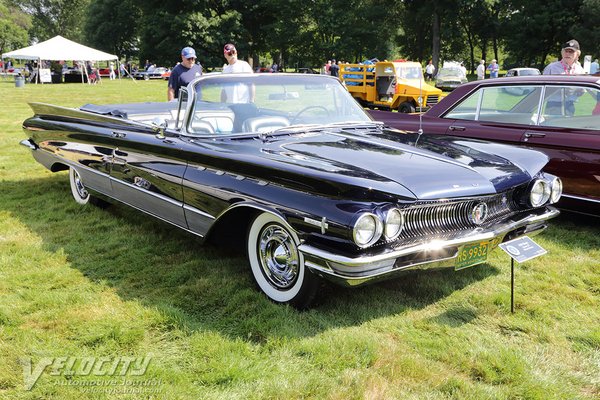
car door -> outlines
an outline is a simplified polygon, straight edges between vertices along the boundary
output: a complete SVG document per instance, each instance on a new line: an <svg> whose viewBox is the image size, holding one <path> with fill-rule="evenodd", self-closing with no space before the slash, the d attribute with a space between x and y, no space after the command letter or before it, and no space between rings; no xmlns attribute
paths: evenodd
<svg viewBox="0 0 600 400"><path fill-rule="evenodd" d="M538 110L543 86L522 86L518 88L507 86L482 87L463 100L442 117L448 124L446 134L488 140L498 141L516 144L520 144L526 131L530 125L535 124L538 118Z"/></svg>
<svg viewBox="0 0 600 400"><path fill-rule="evenodd" d="M187 225L183 209L182 179L187 165L182 159L181 142L177 137L159 137L149 128L145 130L122 130L113 132L114 147L113 160L111 172L111 181L114 197L122 202L146 212L166 221L187 229Z"/></svg>
<svg viewBox="0 0 600 400"><path fill-rule="evenodd" d="M600 201L600 90L596 88L570 85L548 86L545 91L539 125L529 127L523 137L523 142L529 147L544 151L550 158L550 162L546 168L547 171L561 177L566 195L583 197Z"/></svg>

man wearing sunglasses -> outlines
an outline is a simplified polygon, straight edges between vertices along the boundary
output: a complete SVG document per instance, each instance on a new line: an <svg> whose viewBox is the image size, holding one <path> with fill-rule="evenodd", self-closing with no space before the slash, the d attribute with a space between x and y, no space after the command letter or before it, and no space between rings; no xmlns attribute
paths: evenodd
<svg viewBox="0 0 600 400"><path fill-rule="evenodd" d="M202 75L202 69L201 65L196 63L196 53L194 49L190 47L186 47L182 49L181 56L181 61L172 71L168 83L168 102L178 98L180 87L185 87L194 79Z"/></svg>
<svg viewBox="0 0 600 400"><path fill-rule="evenodd" d="M577 74L584 74L584 70L578 60L581 53L578 41L573 39L564 44L562 47L561 54L562 59L551 63L544 69L543 74L546 75L560 75L564 74L568 75Z"/></svg>

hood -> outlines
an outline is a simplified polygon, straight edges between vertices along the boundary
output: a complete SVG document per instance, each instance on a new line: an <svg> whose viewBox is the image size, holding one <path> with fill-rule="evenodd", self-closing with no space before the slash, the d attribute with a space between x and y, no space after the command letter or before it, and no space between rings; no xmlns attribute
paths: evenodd
<svg viewBox="0 0 600 400"><path fill-rule="evenodd" d="M388 131L373 135L330 130L316 132L270 137L266 140L246 139L232 140L222 144L240 156L240 172L288 186L298 186L303 189L336 196L344 192L365 193L372 197L377 193L408 199L427 200L494 194L505 189L528 181L531 177L528 172L503 157L490 155L469 147L466 143L447 143L429 140L414 146L415 136Z"/></svg>

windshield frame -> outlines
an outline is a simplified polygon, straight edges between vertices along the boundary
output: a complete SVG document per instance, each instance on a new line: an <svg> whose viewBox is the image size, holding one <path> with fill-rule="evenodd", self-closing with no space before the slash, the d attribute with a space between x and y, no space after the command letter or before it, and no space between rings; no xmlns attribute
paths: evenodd
<svg viewBox="0 0 600 400"><path fill-rule="evenodd" d="M325 75L295 74L284 73L270 74L246 74L214 74L201 76L190 83L186 90L189 95L187 103L183 105L186 114L181 119L182 125L180 131L182 135L193 137L253 136L280 131L290 131L282 128L287 126L318 125L325 126L350 121L360 123L374 123L373 118L361 107L337 78ZM299 98L297 93L286 91L286 87L292 87L304 85L305 90L310 91L312 87L316 88L315 93L321 92L327 94L331 102L326 103L336 115L330 117L328 114L319 118L312 116L316 121L307 122L297 117L299 111L307 109L314 109L315 113L326 104L308 104L301 109L283 110L286 101L290 100L289 106L293 106L295 101ZM237 106L250 108L253 103L259 111L266 111L265 115L281 121L288 117L288 122L280 122L279 126L275 125L271 128L267 127L262 131L256 130L252 131L244 130L231 126L237 117L236 113L231 110ZM228 84L235 85L247 85L252 86L252 91L256 91L256 98L252 101L231 103L217 97L215 90ZM203 122L199 129L197 114L209 112L213 110L229 125L225 131L213 131ZM260 108L265 96L282 96L278 101L284 102L281 109ZM278 93L273 92L273 88L279 86L283 89ZM213 89L212 95L203 95L203 89L207 93ZM200 96L209 97L201 101ZM262 100L253 101L263 95Z"/></svg>

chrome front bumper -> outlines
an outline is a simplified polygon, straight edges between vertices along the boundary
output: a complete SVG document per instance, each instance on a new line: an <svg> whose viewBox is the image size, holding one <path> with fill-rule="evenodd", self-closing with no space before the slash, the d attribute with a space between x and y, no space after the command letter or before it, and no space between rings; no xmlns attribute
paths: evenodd
<svg viewBox="0 0 600 400"><path fill-rule="evenodd" d="M544 230L546 221L559 215L559 211L552 207L548 207L543 210L529 214L516 220L510 220L500 224L489 230L477 230L448 239L434 240L406 247L398 247L375 255L348 257L320 249L305 243L300 245L299 249L304 257L305 265L314 273L344 286L356 286L377 280L388 279L399 273L420 269L432 269L453 266L460 251L466 246L488 241L492 243L490 250L502 242L526 235L534 235Z"/></svg>

